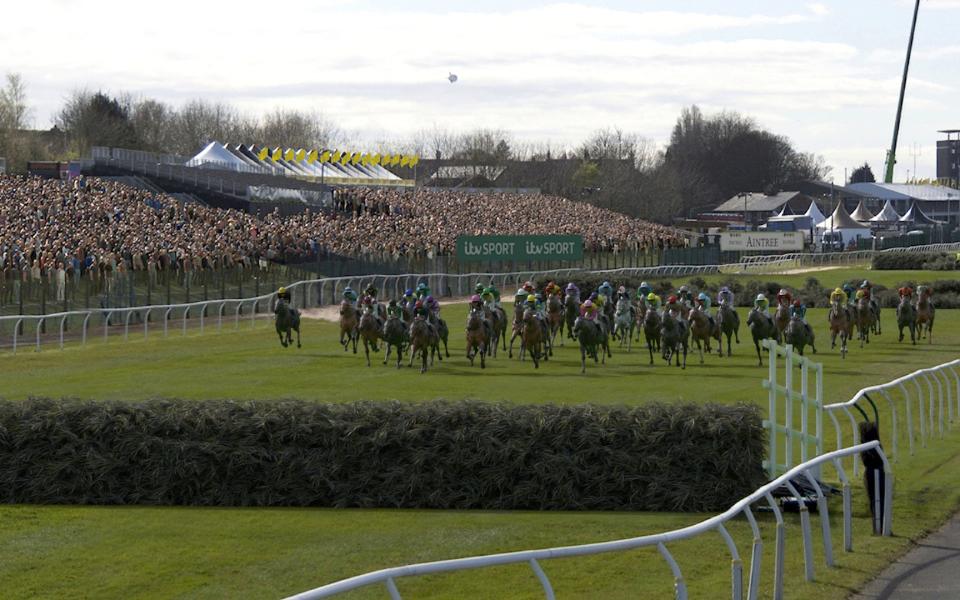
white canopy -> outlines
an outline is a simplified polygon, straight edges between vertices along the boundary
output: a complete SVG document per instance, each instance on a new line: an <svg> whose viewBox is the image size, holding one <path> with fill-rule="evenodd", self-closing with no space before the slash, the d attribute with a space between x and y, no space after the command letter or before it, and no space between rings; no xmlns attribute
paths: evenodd
<svg viewBox="0 0 960 600"><path fill-rule="evenodd" d="M187 166L209 166L215 168L220 168L243 171L250 170L251 166L236 156L220 143L214 141L210 143L187 163Z"/></svg>
<svg viewBox="0 0 960 600"><path fill-rule="evenodd" d="M854 220L860 223L866 223L872 220L874 216L866 207L862 198L854 211L851 216Z"/></svg>
<svg viewBox="0 0 960 600"><path fill-rule="evenodd" d="M821 236L826 232L840 232L844 243L857 237L866 238L872 237L869 227L861 224L854 220L847 212L843 206L843 202L840 202L833 213L822 222L816 226L817 232Z"/></svg>
<svg viewBox="0 0 960 600"><path fill-rule="evenodd" d="M811 203L804 215L810 217L814 226L818 225L823 222L826 218L820 210L814 201L811 200Z"/></svg>
<svg viewBox="0 0 960 600"><path fill-rule="evenodd" d="M899 221L900 216L892 205L892 201L888 199L885 203L883 208L877 215L869 220L873 223L893 223Z"/></svg>

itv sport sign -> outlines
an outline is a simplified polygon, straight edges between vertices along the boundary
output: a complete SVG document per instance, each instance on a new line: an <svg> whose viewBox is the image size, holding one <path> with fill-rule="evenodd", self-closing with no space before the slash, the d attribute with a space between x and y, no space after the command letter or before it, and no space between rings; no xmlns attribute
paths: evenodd
<svg viewBox="0 0 960 600"><path fill-rule="evenodd" d="M462 262L499 261L560 261L564 260L573 261L583 259L583 244L582 237L578 235L540 235L526 236L492 235L490 236L459 236L456 241L457 259Z"/></svg>
<svg viewBox="0 0 960 600"><path fill-rule="evenodd" d="M765 251L769 252L786 251L798 251L804 249L804 232L751 232L729 231L720 234L720 251Z"/></svg>

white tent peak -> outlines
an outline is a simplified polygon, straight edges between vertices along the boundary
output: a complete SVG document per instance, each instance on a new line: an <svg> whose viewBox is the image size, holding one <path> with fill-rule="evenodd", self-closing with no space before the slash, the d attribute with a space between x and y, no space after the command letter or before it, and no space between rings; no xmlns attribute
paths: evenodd
<svg viewBox="0 0 960 600"><path fill-rule="evenodd" d="M876 223L893 223L899 221L900 216L892 205L892 201L887 199L881 211L877 215L870 219L871 222Z"/></svg>
<svg viewBox="0 0 960 600"><path fill-rule="evenodd" d="M815 201L811 200L811 203L804 215L811 218L813 225L817 225L823 222L826 218L820 210Z"/></svg>

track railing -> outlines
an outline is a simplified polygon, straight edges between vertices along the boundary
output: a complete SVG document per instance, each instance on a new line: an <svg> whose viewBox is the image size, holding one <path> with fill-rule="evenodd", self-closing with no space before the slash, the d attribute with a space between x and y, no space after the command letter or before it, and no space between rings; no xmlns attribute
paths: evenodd
<svg viewBox="0 0 960 600"><path fill-rule="evenodd" d="M843 489L843 551L852 551L852 516L851 487L841 460L873 449L881 457L884 467L883 513L882 534L888 537L891 533L893 481L890 465L878 442L874 441L830 452L798 465L739 501L725 512L690 526L662 533L606 542L505 553L415 564L379 570L335 582L292 596L288 600L313 600L328 597L369 585L384 585L393 600L400 600L401 596L396 582L399 578L514 564L527 564L538 580L547 599L553 600L555 596L550 579L540 563L548 559L574 557L655 547L673 573L675 597L679 600L687 599L687 589L681 568L666 545L710 533L716 533L723 539L731 558L731 598L741 600L743 596L743 565L737 548L725 524L742 515L748 522L753 534L750 568L747 580L747 599L755 600L759 592L761 570L762 544L759 525L751 507L755 503L765 503L773 512L776 524L775 552L773 568L774 584L774 598L782 598L784 581L785 525L783 514L772 493L783 485L797 498L802 497L795 485L795 481L804 480L816 491L817 511L820 519L824 559L827 566L833 566L832 539L826 497L814 474L822 465L831 464L835 468ZM806 581L814 580L813 537L810 515L805 503L801 501L800 516Z"/></svg>
<svg viewBox="0 0 960 600"><path fill-rule="evenodd" d="M770 267L795 268L801 266L832 264L852 264L876 253L869 251L823 254L797 254L745 257L741 262L723 265L664 265L652 267L628 267L609 270L557 269L543 271L483 272L459 274L433 273L390 275L365 275L323 278L296 282L285 286L294 293L296 304L302 308L335 304L340 300L343 289L349 286L359 291L370 285L379 288L382 297L399 298L405 290L423 281L440 297L463 296L472 293L475 282L492 283L504 290L519 287L525 280L545 277L562 278L587 273L611 277L670 277L730 273L770 272ZM249 316L252 324L256 324L256 315L266 309L271 311L277 294L273 292L259 296L236 299L222 299L165 305L161 304L126 308L100 308L36 315L17 315L0 317L0 347L12 347L14 353L26 343L39 350L44 342L57 344L62 348L71 334L85 344L91 327L102 327L105 340L121 328L124 339L130 338L131 326L143 325L143 336L149 336L153 316L159 319L165 335L169 335L170 321L179 321L183 333L187 332L189 323L198 323L200 332L204 331L211 314L216 315L217 329L222 329L224 320L232 319L237 329L243 317ZM960 243L889 249L881 252L937 251L960 250Z"/></svg>
<svg viewBox="0 0 960 600"><path fill-rule="evenodd" d="M890 446L892 459L897 462L899 455L899 441L902 436L907 440L910 454L914 454L915 442L918 435L921 447L926 447L927 441L936 434L942 438L945 430L960 413L960 359L932 367L918 370L888 382L861 389L848 401L826 405L822 409L830 418L834 427L837 447L842 448L845 427L841 425L841 419L849 424L849 430L854 444L859 443L859 431L854 411L858 411L864 420L871 420L867 410L871 410L874 423L880 424L880 414L877 403L885 402L890 412ZM857 476L858 464L854 463L854 475Z"/></svg>

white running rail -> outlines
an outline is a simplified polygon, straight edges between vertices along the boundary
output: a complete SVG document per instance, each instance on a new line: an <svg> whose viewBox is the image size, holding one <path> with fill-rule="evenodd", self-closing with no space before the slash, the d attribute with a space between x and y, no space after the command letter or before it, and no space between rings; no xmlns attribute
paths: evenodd
<svg viewBox="0 0 960 600"><path fill-rule="evenodd" d="M901 428L905 426L910 455L914 453L915 437L919 433L921 447L926 447L927 441L937 432L941 438L956 416L960 416L960 375L957 370L960 365L960 358L937 366L918 370L888 382L860 389L849 401L827 405L822 408L834 425L837 449L843 446L843 428L839 422L842 417L849 422L853 443L857 444L859 440L859 430L852 409L858 410L865 420L871 420L863 405L872 409L874 420L879 421L877 402L881 396L889 407L891 420L890 439L891 457L897 462L899 455L899 441ZM899 391L899 401L894 398L894 391ZM857 476L858 464L854 463L854 475Z"/></svg>
<svg viewBox="0 0 960 600"><path fill-rule="evenodd" d="M743 514L750 526L753 534L750 570L748 578L747 599L755 600L759 592L762 546L759 525L751 508L754 503L765 502L773 512L776 522L776 542L774 562L774 599L782 599L785 542L784 517L772 494L775 489L785 485L796 498L801 497L792 480L804 478L816 492L818 513L820 517L824 558L827 566L833 566L832 544L827 501L813 472L828 462L836 469L843 491L844 551L852 551L852 519L851 486L842 465L842 459L875 449L883 461L885 476L884 503L882 533L887 536L891 535L893 480L890 465L878 442L874 441L830 452L798 465L739 501L725 512L690 526L668 532L607 542L496 554L416 564L384 569L349 578L291 596L287 600L314 600L328 597L369 585L384 584L393 600L400 600L401 596L396 584L397 578L513 564L528 564L538 580L547 599L554 600L555 596L549 578L539 562L544 560L630 550L654 546L670 568L674 577L675 597L679 600L687 600L687 591L681 568L668 549L667 544L714 532L721 536L731 556L731 598L741 600L743 596L742 562L733 539L724 524ZM801 501L800 518L804 554L805 576L809 582L814 579L813 540L809 510Z"/></svg>

